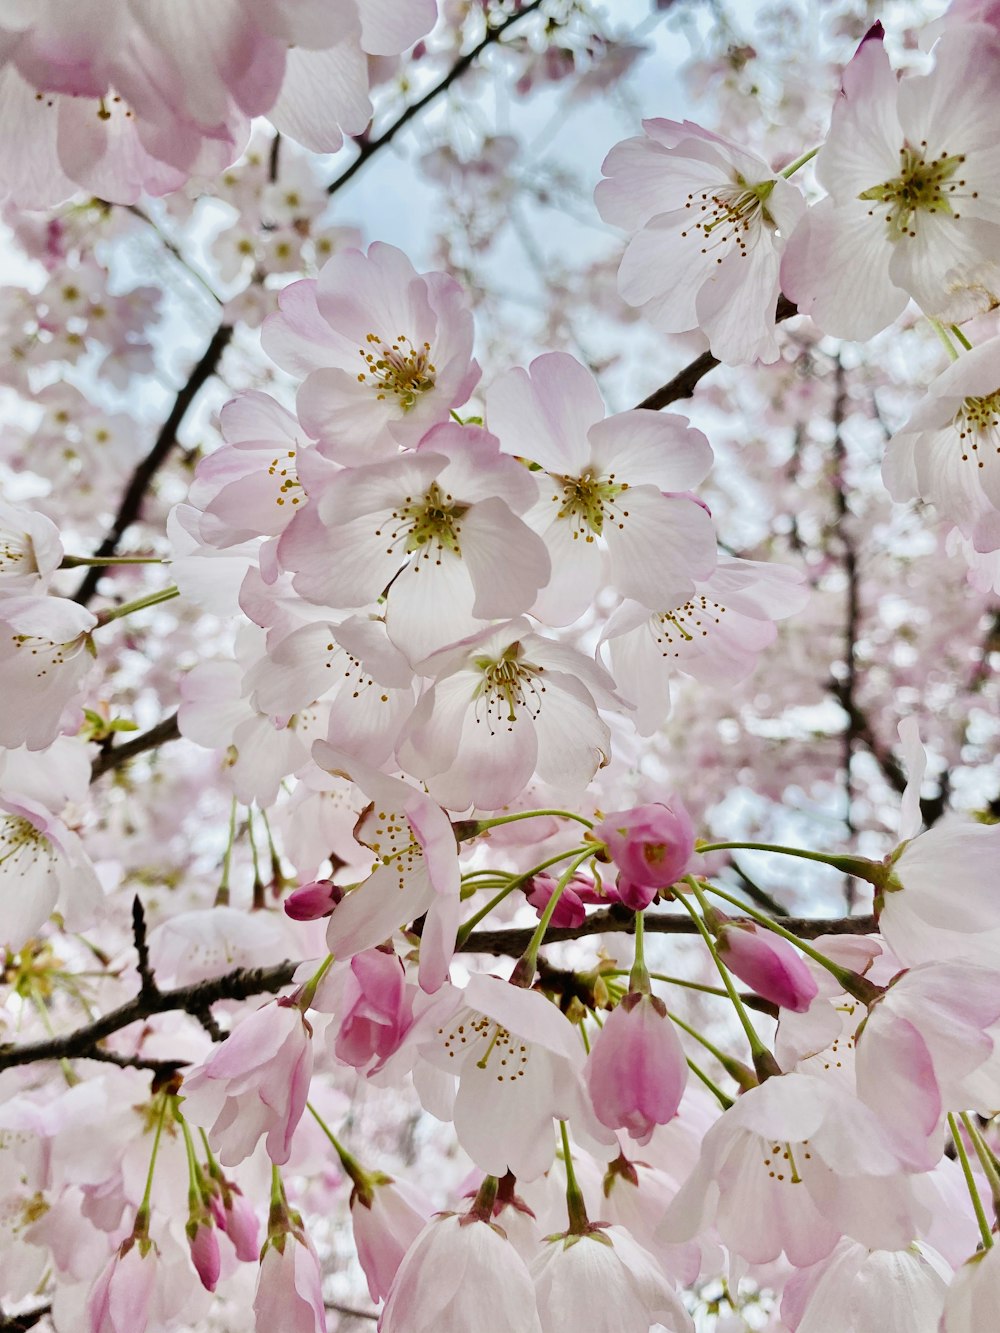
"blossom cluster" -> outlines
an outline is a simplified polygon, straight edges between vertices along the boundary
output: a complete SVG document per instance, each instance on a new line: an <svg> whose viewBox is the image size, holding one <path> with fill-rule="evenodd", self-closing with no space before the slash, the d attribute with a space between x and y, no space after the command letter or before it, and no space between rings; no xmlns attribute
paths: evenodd
<svg viewBox="0 0 1000 1333"><path fill-rule="evenodd" d="M197 208L180 194L157 216L86 206L45 227L17 224L46 276L6 299L11 385L36 403L4 476L35 476L0 499L0 927L6 988L0 1049L0 1302L63 1333L247 1328L322 1333L366 1291L382 1333L552 1333L830 1329L969 1333L995 1318L1000 1197L1000 826L993 814L934 810L916 711L902 702L896 752L883 754L859 705L856 583L849 582L850 648L832 692L848 718L846 770L862 738L901 794L892 838L818 848L746 835L738 811L706 812L694 775L658 766L675 699L739 690L802 617L826 570L742 553L710 413L681 414L674 396L616 412L582 346L480 367L474 295L451 271L418 269L403 250L326 219L326 189L278 142L225 173L216 194L235 214L207 248L222 293L167 242L223 314L210 348L257 327L265 359L218 412L218 447L191 450L143 516L135 491L175 442L165 427L143 458L131 415L48 372L92 359L105 386L128 387L155 354L156 288L119 295L93 246L120 227L184 224ZM786 319L809 317L812 349L885 335L914 301L951 359L886 445L881 473L892 501L931 501L980 572L1000 548L997 159L1000 40L995 5L953 5L922 72L895 75L876 24L845 67L824 144L773 167L763 152L686 121L653 120L608 155L596 208L627 235L619 291L660 333L695 337L712 365L783 367ZM43 205L82 187L120 205L229 167L257 114L319 153L369 124L368 56L395 56L431 29L438 6L382 0L224 3L210 16L119 1L109 42L93 5L10 4L0 19L0 77L18 129L0 162L14 204ZM837 872L859 914L817 925L785 913L766 877L787 863ZM521 91L579 65L583 93L601 86L568 21L565 39L520 61ZM856 579L840 378L832 459L846 577ZM177 711L131 741L122 737L151 696L177 699ZM93 494L119 490L121 508L102 543ZM349 1299L335 1259L349 1225L357 1267ZM156 554L115 555L136 519ZM178 768L137 756L178 738ZM609 43L620 77L640 48ZM760 785L795 792L794 776L760 774ZM253 868L251 911L232 884ZM763 888L741 864L761 853Z"/></svg>

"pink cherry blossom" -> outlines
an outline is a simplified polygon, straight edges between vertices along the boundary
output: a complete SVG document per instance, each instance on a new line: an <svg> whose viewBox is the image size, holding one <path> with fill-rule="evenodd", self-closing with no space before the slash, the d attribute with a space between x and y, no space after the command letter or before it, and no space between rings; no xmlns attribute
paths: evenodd
<svg viewBox="0 0 1000 1333"><path fill-rule="evenodd" d="M647 1333L651 1323L676 1333L692 1333L694 1326L677 1293L664 1277L652 1255L645 1251L625 1229L613 1225L585 1235L548 1238L531 1266L542 1333L570 1333L584 1326L596 1333Z"/></svg>
<svg viewBox="0 0 1000 1333"><path fill-rule="evenodd" d="M90 1326L89 1333L144 1333L148 1327L157 1276L157 1254L155 1248L139 1243L128 1243L116 1252L97 1279L89 1296L87 1310Z"/></svg>
<svg viewBox="0 0 1000 1333"><path fill-rule="evenodd" d="M670 334L702 328L715 355L726 364L778 360L774 313L779 292L779 266L784 245L806 208L799 190L774 172L760 156L692 123L653 119L643 121L644 136L627 140L613 148L602 167L606 179L597 186L596 201L603 218L632 234L619 271L619 290L628 303L641 308L656 327Z"/></svg>
<svg viewBox="0 0 1000 1333"><path fill-rule="evenodd" d="M344 756L324 743L317 743L313 757L328 771L348 774L373 803L363 811L355 830L355 838L374 853L376 860L369 878L352 889L338 905L330 919L326 937L329 951L338 959L350 957L381 944L404 925L424 915L419 974L420 986L428 992L438 989L445 980L454 949L460 910L460 873L455 833L445 813L423 792L405 782L385 776L356 759Z"/></svg>
<svg viewBox="0 0 1000 1333"><path fill-rule="evenodd" d="M253 1306L257 1333L272 1333L279 1329L284 1333L326 1333L327 1324L322 1291L322 1278L318 1258L311 1242L302 1230L281 1232L278 1237L267 1242L262 1255Z"/></svg>
<svg viewBox="0 0 1000 1333"><path fill-rule="evenodd" d="M328 1002L336 1016L333 1049L337 1058L359 1070L366 1069L374 1063L376 1068L397 1049L413 1020L413 999L416 988L406 983L403 965L394 954L375 949L354 955L348 966L316 998L316 1007L322 1011Z"/></svg>
<svg viewBox="0 0 1000 1333"><path fill-rule="evenodd" d="M237 1258L244 1262L257 1262L260 1254L259 1230L260 1224L253 1206L238 1188L227 1181L222 1193L211 1197L211 1209L217 1225L229 1237Z"/></svg>
<svg viewBox="0 0 1000 1333"><path fill-rule="evenodd" d="M890 1136L870 1109L835 1082L795 1073L773 1078L745 1093L709 1130L704 1139L700 1161L668 1209L658 1234L661 1241L687 1241L713 1221L723 1243L751 1263L768 1263L784 1251L790 1263L803 1268L827 1256L844 1233L872 1248L905 1248L915 1236L924 1216L903 1174L903 1161Z"/></svg>
<svg viewBox="0 0 1000 1333"><path fill-rule="evenodd" d="M262 331L263 348L284 370L306 377L297 397L298 419L326 455L350 466L393 457L399 444L414 446L428 429L466 401L479 377L479 367L472 358L473 321L457 282L441 273L418 274L401 250L376 242L366 254L350 249L329 259L317 280L305 280L283 289L279 312L266 319Z"/></svg>
<svg viewBox="0 0 1000 1333"><path fill-rule="evenodd" d="M250 1155L263 1135L268 1155L277 1166L289 1161L292 1136L305 1108L312 1071L313 1052L310 1033L300 1008L281 1001L264 1005L249 1016L187 1076L184 1086L186 1116L205 1127L224 1167L234 1166Z"/></svg>
<svg viewBox="0 0 1000 1333"><path fill-rule="evenodd" d="M694 851L695 838L693 824L682 802L677 797L670 797L668 802L655 803L609 814L594 829L594 835L606 843L609 854L627 881L638 887L668 888L683 876L691 861Z"/></svg>
<svg viewBox="0 0 1000 1333"><path fill-rule="evenodd" d="M940 1325L940 1333L975 1333L988 1326L994 1315L1000 1291L1000 1248L994 1246L971 1256L955 1275L946 1295Z"/></svg>
<svg viewBox="0 0 1000 1333"><path fill-rule="evenodd" d="M95 870L79 837L40 803L25 797L0 796L0 939L8 948L17 949L40 930L57 905L69 929L87 929L101 916L104 895Z"/></svg>
<svg viewBox="0 0 1000 1333"><path fill-rule="evenodd" d="M818 984L804 961L789 943L772 933L753 924L724 921L718 932L717 950L727 968L762 997L785 1009L804 1013L818 993Z"/></svg>
<svg viewBox="0 0 1000 1333"><path fill-rule="evenodd" d="M359 1261L366 1277L370 1296L374 1302L387 1298L401 1261L429 1220L432 1208L416 1189L404 1182L396 1182L384 1176L373 1179L369 1193L364 1196L353 1190L350 1204L353 1233Z"/></svg>
<svg viewBox="0 0 1000 1333"><path fill-rule="evenodd" d="M662 1000L652 995L633 992L625 996L608 1017L593 1044L587 1062L587 1085L598 1119L611 1129L624 1128L640 1143L648 1142L656 1125L668 1123L677 1113L689 1074L684 1051Z"/></svg>
<svg viewBox="0 0 1000 1333"><path fill-rule="evenodd" d="M715 564L715 538L710 516L700 504L683 494L705 478L713 458L706 438L679 416L638 409L607 417L597 383L586 368L566 353L549 353L534 360L528 371L518 367L497 378L487 394L487 420L506 453L529 457L547 473L538 504L525 516L548 546L553 577L532 611L553 626L573 623L592 602L603 579L601 553L606 547L610 582L617 591L653 609L683 600L694 591L694 579L708 577Z"/></svg>
<svg viewBox="0 0 1000 1333"><path fill-rule="evenodd" d="M579 874L573 876L563 888L550 921L554 927L571 927L580 925L586 918L586 905L606 905L619 899L618 891L613 885L605 884L598 890L593 880ZM550 875L543 873L534 876L527 887L526 897L540 918L559 882Z"/></svg>
<svg viewBox="0 0 1000 1333"><path fill-rule="evenodd" d="M907 423L888 443L882 470L883 480L894 499L903 502L920 498L934 504L941 516L956 524L963 535L972 540L977 551L986 552L1000 547L997 513L1000 509L1000 340L991 339L952 363L935 381Z"/></svg>
<svg viewBox="0 0 1000 1333"><path fill-rule="evenodd" d="M938 1255L915 1246L897 1251L873 1250L844 1238L830 1256L813 1267L795 1272L786 1286L781 1303L782 1322L794 1333L827 1333L831 1310L837 1310L838 1326L845 1333L865 1333L876 1328L887 1333L937 1333L950 1273L948 1266Z"/></svg>
<svg viewBox="0 0 1000 1333"><path fill-rule="evenodd" d="M196 1226L193 1234L189 1233L189 1248L192 1262L205 1289L210 1292L214 1292L219 1280L221 1269L221 1257L217 1233L214 1226L207 1222Z"/></svg>
<svg viewBox="0 0 1000 1333"><path fill-rule="evenodd" d="M784 291L829 334L865 340L896 319L911 296L927 314L951 321L968 317L995 300L1000 229L995 219L1000 205L1000 179L990 122L1000 111L1000 39L983 28L950 28L936 44L934 70L897 81L883 46L881 25L875 25L844 72L841 98L835 103L829 135L816 160L816 172L829 197L810 210L790 240L780 269Z"/></svg>
<svg viewBox="0 0 1000 1333"><path fill-rule="evenodd" d="M279 544L279 558L285 568L298 571L293 585L303 596L331 607L352 608L375 602L387 589L385 615L389 637L413 662L482 628L486 621L513 616L530 608L549 576L550 561L543 541L517 516L537 500L537 483L520 464L500 454L496 439L480 429L445 422L423 437L418 453L363 467L346 469L330 477L317 499L315 517L305 513Z"/></svg>
<svg viewBox="0 0 1000 1333"><path fill-rule="evenodd" d="M451 1215L432 1219L419 1234L401 1262L379 1321L379 1333L465 1333L488 1316L490 1333L541 1333L530 1277L525 1263L500 1230L489 1223Z"/></svg>
<svg viewBox="0 0 1000 1333"><path fill-rule="evenodd" d="M805 604L809 593L801 574L790 567L755 561L722 559L708 579L695 581L695 591L678 605L650 614L648 607L628 600L610 616L602 632L602 642L607 644L611 670L621 695L636 706L634 722L641 736L655 735L669 715L671 706L671 678L676 670L709 684L730 685L752 673L763 650L773 644L777 636L776 621L797 613Z"/></svg>
<svg viewBox="0 0 1000 1333"><path fill-rule="evenodd" d="M286 915L297 921L316 920L330 915L336 906L343 899L343 890L329 881L318 881L302 885L290 893L282 905Z"/></svg>
<svg viewBox="0 0 1000 1333"><path fill-rule="evenodd" d="M94 659L88 649L90 632L97 624L96 616L67 598L10 594L0 600L0 669L3 673L4 690L0 707L0 745L13 749L25 743L31 750L44 749L59 735L64 711L78 701Z"/></svg>
<svg viewBox="0 0 1000 1333"><path fill-rule="evenodd" d="M421 697L404 732L397 756L408 771L425 783L432 796L450 809L463 810L473 805L490 811L517 799L534 773L560 791L581 791L609 754L610 731L597 712L598 703L616 708L611 677L593 661L571 648L536 634L524 617L473 636L425 661L420 669L435 679Z"/></svg>
<svg viewBox="0 0 1000 1333"><path fill-rule="evenodd" d="M51 574L58 568L63 556L63 548L55 524L43 514L28 509L18 508L0 500L0 589L5 594L11 592L45 592Z"/></svg>

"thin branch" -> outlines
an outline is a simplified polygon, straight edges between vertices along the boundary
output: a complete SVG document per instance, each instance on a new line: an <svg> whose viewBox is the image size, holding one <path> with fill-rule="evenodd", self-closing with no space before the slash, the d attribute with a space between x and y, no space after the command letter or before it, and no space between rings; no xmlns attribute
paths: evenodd
<svg viewBox="0 0 1000 1333"><path fill-rule="evenodd" d="M672 379L635 405L642 409L659 410L678 400L692 396L697 385L704 376L721 363L711 352L705 352L676 374ZM783 295L778 298L776 313L776 322L781 322L798 314L797 307Z"/></svg>
<svg viewBox="0 0 1000 1333"><path fill-rule="evenodd" d="M444 77L415 102L406 107L399 117L381 134L374 139L359 141L359 152L355 160L326 188L330 196L346 185L371 157L393 140L404 126L459 79L475 62L488 47L496 43L511 26L539 9L543 0L532 0L518 12L509 16L495 27L489 29L483 38L465 55L459 58Z"/></svg>
<svg viewBox="0 0 1000 1333"><path fill-rule="evenodd" d="M135 468L121 501L115 519L96 552L96 557L113 556L126 529L140 517L143 500L156 473L166 460L176 441L177 433L184 418L204 384L216 373L224 351L233 336L233 328L225 323L216 328L204 352L177 393L171 410L148 454ZM104 570L102 565L94 565L89 568L73 598L78 604L87 605L94 595Z"/></svg>
<svg viewBox="0 0 1000 1333"><path fill-rule="evenodd" d="M8 1316L0 1312L0 1333L25 1333L38 1324L46 1317L51 1314L52 1308L50 1303L18 1315Z"/></svg>
<svg viewBox="0 0 1000 1333"><path fill-rule="evenodd" d="M377 1311L371 1312L362 1310L332 1302L325 1302L323 1307L327 1310L349 1318L374 1321L378 1319L379 1315Z"/></svg>
<svg viewBox="0 0 1000 1333"><path fill-rule="evenodd" d="M137 893L133 898L132 915L133 937L137 955L137 968L141 982L140 995L150 995L159 991L151 968L147 939L147 933L144 909L140 898Z"/></svg>
<svg viewBox="0 0 1000 1333"><path fill-rule="evenodd" d="M203 1020L211 1005L223 999L240 1000L263 993L273 993L290 983L300 962L287 960L268 968L238 969L215 978L163 992L155 986L86 1026L69 1033L33 1043L0 1047L0 1070L46 1060L69 1058L104 1058L96 1044L132 1024L161 1013L183 1011ZM549 929L546 945L603 933L633 933L635 926L635 914L617 905L592 915L578 927ZM463 952L519 957L523 953L534 933L529 927L474 931L461 947ZM876 928L873 916L861 916L830 919L786 917L776 918L777 923L806 940L826 934L871 934ZM645 914L646 934L692 934L696 930L691 920L678 914Z"/></svg>
<svg viewBox="0 0 1000 1333"><path fill-rule="evenodd" d="M179 738L178 717L176 712L147 731L127 742L116 747L109 746L101 751L93 761L90 782L95 781L109 771L119 768L134 757L169 741Z"/></svg>

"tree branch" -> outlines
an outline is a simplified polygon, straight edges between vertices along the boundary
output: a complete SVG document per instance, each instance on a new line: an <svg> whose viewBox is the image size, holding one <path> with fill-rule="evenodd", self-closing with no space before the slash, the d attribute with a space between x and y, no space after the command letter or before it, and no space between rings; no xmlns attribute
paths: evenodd
<svg viewBox="0 0 1000 1333"><path fill-rule="evenodd" d="M90 780L92 783L109 771L119 768L135 756L169 741L180 737L178 725L178 716L175 712L147 731L127 742L115 747L110 746L102 750L93 761Z"/></svg>
<svg viewBox="0 0 1000 1333"><path fill-rule="evenodd" d="M66 1034L18 1046L0 1046L0 1070L46 1060L66 1058L109 1059L96 1043L136 1022L164 1012L183 1011L200 1018L212 1004L224 999L239 1000L267 992L273 993L290 983L300 962L287 959L269 968L239 969L212 979L162 992L154 983L123 1005L82 1028ZM552 944L607 932L634 933L635 914L617 905L592 915L578 927L549 929L545 943ZM786 917L775 918L778 923L805 940L828 934L868 934L876 929L873 916L861 916L830 919ZM530 927L474 931L461 947L463 952L520 957L534 932ZM693 934L697 928L688 916L646 913L645 928L647 934ZM133 1058L111 1056L113 1063L137 1063Z"/></svg>
<svg viewBox="0 0 1000 1333"><path fill-rule="evenodd" d="M148 454L136 467L129 481L112 524L95 554L99 557L114 555L125 531L139 516L146 493L156 473L165 461L175 444L179 427L201 388L216 372L224 351L233 336L233 327L222 323L214 332L204 352L177 393L171 410ZM82 605L87 605L94 595L105 566L90 566L72 599Z"/></svg>
<svg viewBox="0 0 1000 1333"><path fill-rule="evenodd" d="M636 407L642 409L659 410L678 400L690 397L701 379L721 363L711 352L704 352L665 384L638 403ZM798 314L797 306L782 295L778 299L776 311L776 322L781 322Z"/></svg>
<svg viewBox="0 0 1000 1333"><path fill-rule="evenodd" d="M539 9L543 0L531 0L531 2L496 26L487 30L485 36L465 55L459 58L444 77L415 102L407 106L398 118L380 135L374 139L359 141L359 155L326 189L331 196L338 191L381 149L391 142L402 128L462 76L489 46L495 44L512 25Z"/></svg>

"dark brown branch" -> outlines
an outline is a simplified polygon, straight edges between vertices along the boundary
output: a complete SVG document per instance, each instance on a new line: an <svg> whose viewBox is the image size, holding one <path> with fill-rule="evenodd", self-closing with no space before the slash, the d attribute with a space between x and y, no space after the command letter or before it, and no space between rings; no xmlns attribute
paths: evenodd
<svg viewBox="0 0 1000 1333"><path fill-rule="evenodd" d="M99 753L93 762L91 772L91 782L95 781L107 772L118 768L134 757L167 742L179 738L178 720L176 712L147 731L127 742L115 747L108 746Z"/></svg>
<svg viewBox="0 0 1000 1333"><path fill-rule="evenodd" d="M97 1043L132 1024L162 1012L181 1011L201 1018L215 1002L225 999L238 1000L266 992L274 993L289 983L300 963L290 959L268 968L238 969L213 979L163 992L155 987L82 1028L59 1036L17 1046L0 1047L0 1070L36 1062L64 1058L103 1058ZM634 933L634 914L618 905L590 916L580 927L549 929L545 943L557 943L607 932ZM826 934L869 934L877 928L871 915L830 919L786 917L775 918L780 925L806 940ZM460 948L464 952L520 957L534 933L530 927L474 931ZM646 934L695 934L696 927L688 916L646 912L645 923Z"/></svg>
<svg viewBox="0 0 1000 1333"><path fill-rule="evenodd" d="M145 915L141 900L137 894L133 896L132 913L133 937L137 955L137 968L141 983L140 995L152 995L158 991L151 967L148 948Z"/></svg>
<svg viewBox="0 0 1000 1333"><path fill-rule="evenodd" d="M539 9L543 0L532 0L518 12L505 18L500 24L488 30L484 37L465 55L459 58L444 77L415 102L406 107L399 117L380 135L373 139L360 141L358 157L326 188L331 196L338 191L381 149L391 142L402 128L460 78L489 46L494 45L512 25Z"/></svg>
<svg viewBox="0 0 1000 1333"><path fill-rule="evenodd" d="M276 992L290 982L299 963L287 959L269 968L237 969L221 976L187 986L164 991L157 988L140 993L128 1002L84 1027L56 1037L15 1047L9 1046L0 1047L0 1070L37 1061L64 1058L88 1057L100 1041L132 1024L161 1013L181 1010L196 1015L221 999L239 1000L266 992Z"/></svg>
<svg viewBox="0 0 1000 1333"><path fill-rule="evenodd" d="M8 1316L0 1313L0 1333L25 1333L40 1323L42 1319L51 1314L52 1307L50 1303L18 1315Z"/></svg>
<svg viewBox="0 0 1000 1333"><path fill-rule="evenodd" d="M700 380L721 362L710 352L705 352L676 374L672 379L635 405L642 409L660 410L674 402L691 396ZM782 295L777 302L776 321L781 322L798 314L797 307Z"/></svg>
<svg viewBox="0 0 1000 1333"><path fill-rule="evenodd" d="M223 324L216 328L208 345L177 394L170 412L148 454L136 467L129 481L112 524L95 554L99 557L114 555L127 528L139 518L144 498L155 475L176 443L177 431L203 385L216 373L224 351L233 336L233 327ZM94 595L105 567L96 564L88 569L72 600L86 606Z"/></svg>

